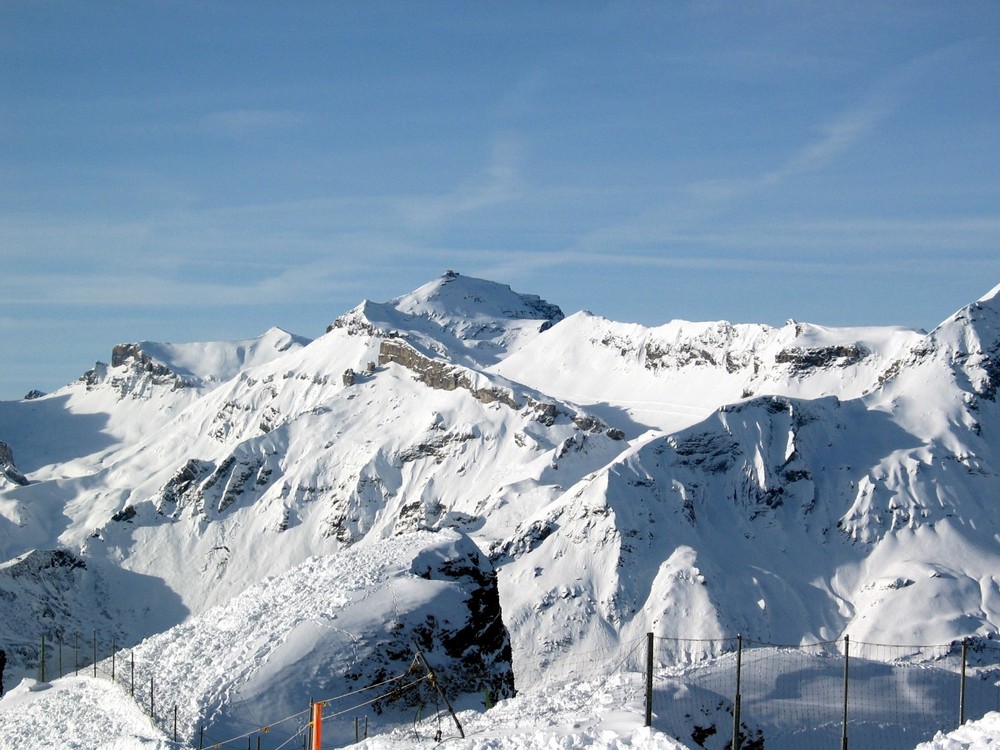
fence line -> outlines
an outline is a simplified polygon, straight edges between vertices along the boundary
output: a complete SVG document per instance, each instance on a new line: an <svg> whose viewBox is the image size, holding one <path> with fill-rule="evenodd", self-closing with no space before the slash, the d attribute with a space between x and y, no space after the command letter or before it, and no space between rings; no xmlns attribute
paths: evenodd
<svg viewBox="0 0 1000 750"><path fill-rule="evenodd" d="M97 658L107 650L99 648L102 642L95 630L88 642L77 630L71 640L72 660L64 652L63 632L59 634L54 645L43 635L37 645L37 674L40 682L72 675L107 679L126 689L136 703L164 733L177 747L190 746L179 739L179 705L157 691L154 667L136 661L134 649L118 649L115 636L111 637L111 650L109 655ZM196 728L195 737L199 750L207 748L231 748L235 750L262 750L262 737L269 734L273 728L297 719L300 723L288 738L275 748L284 748L297 741L307 750L313 705L332 705L365 692L381 690L375 697L335 711L321 712L322 719L336 719L377 703L395 700L409 693L426 681L430 681L440 695L440 690L426 661L422 662L429 672L414 678L419 663L416 657L404 673L371 685L311 702L309 708L270 722L244 722L251 730L222 739L209 735L200 714L187 724ZM355 741L368 738L369 717L365 714L363 731L357 714L355 718ZM409 677L413 678L407 684L398 685ZM425 719L432 720L436 714L432 714Z"/></svg>
<svg viewBox="0 0 1000 750"><path fill-rule="evenodd" d="M657 637L647 634L646 724L662 729L688 745L713 750L797 750L841 748L872 750L903 750L992 710L1000 710L1000 644L987 638L971 638L947 644L923 645L876 644L845 639L802 645L773 644L744 638L719 639L703 650L704 658L678 666L674 657L698 641ZM715 656L729 646L732 650Z"/></svg>
<svg viewBox="0 0 1000 750"><path fill-rule="evenodd" d="M846 750L850 740L850 750L903 750L992 710L1000 710L1000 642L988 637L974 637L943 644L882 644L844 639L796 645L769 643L740 636L714 639L669 638L647 634L645 638L563 656L550 652L529 663L551 682L572 679L594 683L580 690L580 709L619 674L633 675L615 683L617 701L644 700L646 724L666 732L696 750L757 750L766 744L767 750ZM258 746L272 728L294 720L300 722L289 740L306 740L310 722L307 709L270 723L244 722L249 731L222 740L208 736L201 717L180 717L178 704L157 691L155 662L137 664L134 649L117 649L116 637L103 641L94 630L89 640L77 631L67 644L62 633L54 646L42 638L39 651L39 679L85 673L121 684L173 742L178 742L179 721L183 718L187 735L196 727L197 748L211 748L249 748L255 736ZM425 680L427 675L377 697L328 714L326 718L338 718L390 697L395 690L413 690ZM370 690L390 687L412 674L413 667L404 674L321 701L330 704ZM355 737L362 739L356 716Z"/></svg>

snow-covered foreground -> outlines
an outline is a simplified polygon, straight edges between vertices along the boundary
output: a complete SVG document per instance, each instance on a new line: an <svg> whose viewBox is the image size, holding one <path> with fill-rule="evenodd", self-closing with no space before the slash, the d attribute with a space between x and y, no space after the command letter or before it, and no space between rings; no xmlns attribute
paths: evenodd
<svg viewBox="0 0 1000 750"><path fill-rule="evenodd" d="M971 722L956 730L946 735L940 734L930 741L919 745L916 750L995 750L1000 747L1000 713L994 712L987 715L978 721Z"/></svg>
<svg viewBox="0 0 1000 750"><path fill-rule="evenodd" d="M620 697L633 691L626 675L600 684L578 683L530 692L502 702L488 712L465 711L458 714L466 735L463 741L447 714L389 734L371 738L356 746L364 750L397 750L438 745L435 736L440 727L444 746L457 750L508 750L590 748L594 750L690 750L657 730L642 727L642 711L634 702L621 708ZM4 750L39 750L55 748L62 750L164 750L191 746L172 742L139 708L124 689L108 680L74 677L54 681L49 688L34 692L34 680L26 680L0 699L0 747ZM991 713L952 732L916 746L918 750L995 750L1000 748L1000 713Z"/></svg>
<svg viewBox="0 0 1000 750"><path fill-rule="evenodd" d="M550 748L572 748L658 750L688 750L684 746L660 732L643 727L642 707L633 703L621 708L620 696L634 692L629 676L600 683L578 683L532 692L502 702L488 712L464 711L457 714L467 737L460 739L456 726L445 712L395 732L369 739L356 746L365 750L400 750L406 748L435 746L438 728L447 747L463 750ZM0 748L14 750L41 750L51 748L63 750L161 750L193 746L171 741L130 698L128 691L110 681L85 677L74 677L54 681L49 688L34 692L35 680L26 680L0 700ZM301 748L301 739L296 738L286 746ZM274 748L264 738L261 747Z"/></svg>
<svg viewBox="0 0 1000 750"><path fill-rule="evenodd" d="M77 750L164 750L177 747L149 719L123 688L109 681L83 677L68 677L54 682L49 686L40 685L34 680L26 679L0 699L0 747L4 750L41 750L46 749Z"/></svg>

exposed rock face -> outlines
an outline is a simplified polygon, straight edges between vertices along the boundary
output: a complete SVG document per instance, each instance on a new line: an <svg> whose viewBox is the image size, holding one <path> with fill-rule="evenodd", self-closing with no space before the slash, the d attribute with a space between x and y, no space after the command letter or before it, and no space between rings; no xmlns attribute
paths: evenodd
<svg viewBox="0 0 1000 750"><path fill-rule="evenodd" d="M240 456L231 454L215 466L211 462L194 459L188 460L161 489L155 503L158 512L165 513L191 507L198 513L205 515L223 514L246 493L259 494L269 485L273 469L259 456Z"/></svg>
<svg viewBox="0 0 1000 750"><path fill-rule="evenodd" d="M800 374L814 368L847 367L856 364L869 354L868 350L859 344L808 348L794 347L782 350L775 357L775 363L780 364L787 364L793 374Z"/></svg>
<svg viewBox="0 0 1000 750"><path fill-rule="evenodd" d="M11 483L16 485L25 486L31 482L17 469L14 463L12 449L5 443L0 441L0 488L5 483Z"/></svg>
<svg viewBox="0 0 1000 750"><path fill-rule="evenodd" d="M381 342L379 352L378 365L383 366L389 363L396 363L414 372L420 381L432 388L448 391L459 389L467 390L478 400L484 403L500 402L514 409L520 408L510 391L499 387L477 388L466 369L443 361L437 361L427 358L399 339L388 339Z"/></svg>
<svg viewBox="0 0 1000 750"><path fill-rule="evenodd" d="M120 398L131 397L137 399L148 397L150 386L166 387L172 391L190 387L191 382L162 363L155 360L142 350L139 344L126 343L117 345L113 348L111 366L101 362L96 363L94 368L86 372L80 379L90 390L106 382L117 392Z"/></svg>
<svg viewBox="0 0 1000 750"><path fill-rule="evenodd" d="M458 536L453 543L434 545L417 555L412 563L411 572L423 579L457 584L467 595L464 606L466 610L453 613L431 612L420 622L392 629L387 641L378 650L391 654L398 653L402 659L410 659L413 651L410 638L414 639L430 660L443 665L447 672L449 690L459 693L481 694L486 690L493 700L515 696L515 687L509 636L503 621L495 571L489 561L468 537ZM407 696L407 703L434 703L434 696L425 690L423 694Z"/></svg>
<svg viewBox="0 0 1000 750"><path fill-rule="evenodd" d="M742 334L737 327L727 322L718 322L695 334L679 339L662 338L654 335L641 346L641 358L645 368L652 371L693 367L723 367L730 373L752 367L755 362L754 350L739 348ZM639 352L639 342L607 335L601 344L618 348L623 357L634 356Z"/></svg>
<svg viewBox="0 0 1000 750"><path fill-rule="evenodd" d="M359 310L355 310L340 316L327 326L326 331L328 333L336 329L344 329L349 335L356 336L375 336L381 333L371 322L366 319L363 313Z"/></svg>

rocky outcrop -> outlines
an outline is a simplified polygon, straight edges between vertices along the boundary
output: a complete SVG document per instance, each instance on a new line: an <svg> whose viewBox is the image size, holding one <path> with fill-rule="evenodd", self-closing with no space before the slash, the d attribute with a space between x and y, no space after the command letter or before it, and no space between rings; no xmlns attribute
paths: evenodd
<svg viewBox="0 0 1000 750"><path fill-rule="evenodd" d="M796 347L787 348L779 352L775 357L776 364L788 365L791 374L800 375L812 369L836 367L844 368L858 363L868 355L869 351L863 346L858 344L808 348Z"/></svg>
<svg viewBox="0 0 1000 750"><path fill-rule="evenodd" d="M360 308L340 316L327 326L326 331L328 333L336 329L344 330L348 335L355 336L377 336L382 332L365 317L363 311L364 304Z"/></svg>
<svg viewBox="0 0 1000 750"><path fill-rule="evenodd" d="M160 490L154 502L159 513L175 512L186 507L193 507L197 513L208 514L210 509L221 514L235 504L245 493L262 494L270 483L272 470L261 457L230 455L216 466L209 462L190 458Z"/></svg>
<svg viewBox="0 0 1000 750"><path fill-rule="evenodd" d="M89 391L106 382L122 399L129 396L136 399L148 397L150 387L164 387L172 391L190 387L194 384L162 363L157 361L144 352L139 344L127 343L117 345L113 348L110 368L106 363L98 362L95 367L83 374L80 379Z"/></svg>
<svg viewBox="0 0 1000 750"><path fill-rule="evenodd" d="M449 584L464 592L464 605L453 612L430 612L423 618L398 623L376 647L376 654L382 653L403 663L412 658L414 642L447 675L449 691L460 694L488 695L490 700L513 697L516 693L509 636L503 621L495 569L468 536L459 536L451 543L439 543L428 547L413 559L411 572L422 579ZM406 705L434 704L436 696L429 684L426 689L405 694L399 699ZM383 679L393 673L388 664L373 675L375 680Z"/></svg>
<svg viewBox="0 0 1000 750"><path fill-rule="evenodd" d="M0 442L0 487L7 483L22 486L26 486L31 482L16 468L13 457L13 453L10 447L5 442Z"/></svg>
<svg viewBox="0 0 1000 750"><path fill-rule="evenodd" d="M418 629L417 635L425 641L425 647L432 648L438 642L453 661L453 679L457 691L467 693L488 691L494 700L514 696L515 688L510 641L502 616L496 573L489 561L468 537L460 537L455 545L431 547L414 560L412 570L416 575L429 580L441 580L459 583L467 593L468 618L449 627L438 627L436 631Z"/></svg>
<svg viewBox="0 0 1000 750"><path fill-rule="evenodd" d="M433 360L419 353L415 349L399 339L389 339L381 341L378 359L378 366L395 363L415 373L419 381L432 388L448 391L459 389L466 390L483 403L499 402L514 409L520 408L509 389L494 386L485 388L477 388L468 370L447 362Z"/></svg>

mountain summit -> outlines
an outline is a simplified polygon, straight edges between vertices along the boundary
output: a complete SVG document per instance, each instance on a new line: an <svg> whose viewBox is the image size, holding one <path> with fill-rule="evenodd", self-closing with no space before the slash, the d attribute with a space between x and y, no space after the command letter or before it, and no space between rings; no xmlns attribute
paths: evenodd
<svg viewBox="0 0 1000 750"><path fill-rule="evenodd" d="M485 280L463 276L449 270L440 277L410 293L384 303L363 302L348 314L339 318L328 328L360 328L403 335L425 352L441 351L443 347L470 364L488 365L499 361L522 346L536 334L547 329L565 317L560 308L545 301L536 296L516 293L508 286Z"/></svg>

